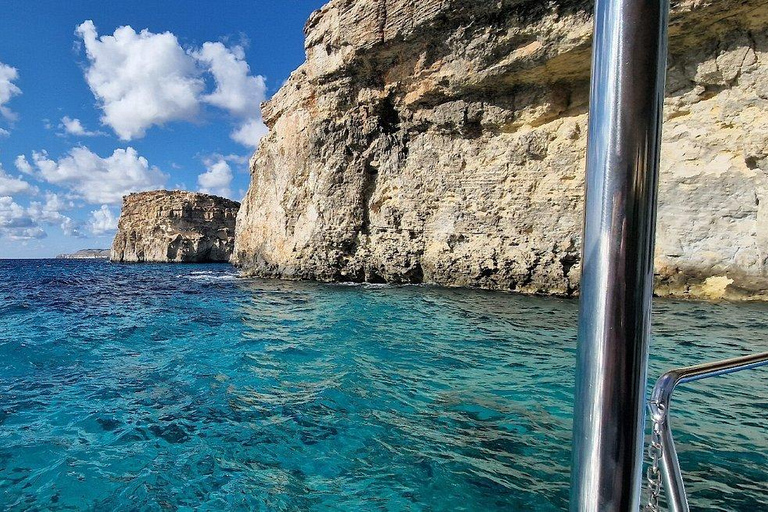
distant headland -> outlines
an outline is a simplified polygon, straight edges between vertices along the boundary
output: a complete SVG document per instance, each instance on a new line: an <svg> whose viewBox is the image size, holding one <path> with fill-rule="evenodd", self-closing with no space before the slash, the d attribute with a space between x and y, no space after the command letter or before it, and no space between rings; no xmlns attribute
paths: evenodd
<svg viewBox="0 0 768 512"><path fill-rule="evenodd" d="M72 253L58 254L55 259L109 259L110 255L110 249L82 249Z"/></svg>

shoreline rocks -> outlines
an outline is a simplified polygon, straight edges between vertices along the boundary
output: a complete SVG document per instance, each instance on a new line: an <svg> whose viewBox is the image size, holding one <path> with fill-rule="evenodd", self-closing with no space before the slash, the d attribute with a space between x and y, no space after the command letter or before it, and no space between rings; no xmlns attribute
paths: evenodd
<svg viewBox="0 0 768 512"><path fill-rule="evenodd" d="M240 204L225 198L201 193L162 190L130 194L124 197L117 232L112 245L110 259L115 262L184 262L188 263L229 262L234 246L235 221Z"/></svg>

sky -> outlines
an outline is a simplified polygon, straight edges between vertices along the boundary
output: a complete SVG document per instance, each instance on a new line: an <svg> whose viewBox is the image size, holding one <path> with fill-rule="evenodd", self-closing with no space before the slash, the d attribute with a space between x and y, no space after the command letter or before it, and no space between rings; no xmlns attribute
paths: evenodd
<svg viewBox="0 0 768 512"><path fill-rule="evenodd" d="M0 258L44 258L85 248L109 248L116 229L122 196L131 192L164 188L207 192L241 200L249 183L248 161L267 129L261 119L259 104L273 95L304 59L303 26L310 14L325 2L320 0L142 0L120 1L90 0L4 0L0 28Z"/></svg>

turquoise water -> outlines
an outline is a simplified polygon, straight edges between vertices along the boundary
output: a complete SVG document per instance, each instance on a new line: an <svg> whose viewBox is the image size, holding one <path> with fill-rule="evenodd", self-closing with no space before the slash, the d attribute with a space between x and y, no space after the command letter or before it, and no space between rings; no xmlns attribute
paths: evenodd
<svg viewBox="0 0 768 512"><path fill-rule="evenodd" d="M429 287L350 286L235 279L231 266L115 265L104 262L42 260L38 261L0 261L0 503L5 510L178 510L551 511L567 509L577 303L573 301ZM711 386L690 384L676 394L674 422L680 456L694 510L754 511L768 509L768 369L711 380ZM651 376L658 376L663 369L768 349L768 304L720 305L656 301Z"/></svg>

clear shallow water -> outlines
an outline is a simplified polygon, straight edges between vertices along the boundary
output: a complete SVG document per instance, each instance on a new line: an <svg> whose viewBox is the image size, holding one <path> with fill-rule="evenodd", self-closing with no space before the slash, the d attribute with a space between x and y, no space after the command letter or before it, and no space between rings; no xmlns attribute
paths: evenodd
<svg viewBox="0 0 768 512"><path fill-rule="evenodd" d="M355 286L237 280L230 266L114 265L102 261L0 261L0 505L6 510L394 510L551 511L567 509L577 302L473 291L417 287ZM758 370L689 386L677 392L673 419L679 452L694 510L754 511L768 509L768 371ZM768 305L656 302L651 377L671 367L768 349Z"/></svg>

